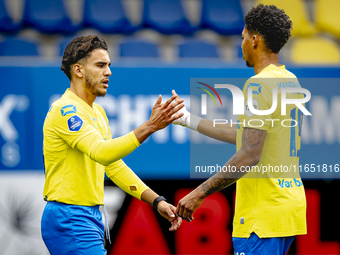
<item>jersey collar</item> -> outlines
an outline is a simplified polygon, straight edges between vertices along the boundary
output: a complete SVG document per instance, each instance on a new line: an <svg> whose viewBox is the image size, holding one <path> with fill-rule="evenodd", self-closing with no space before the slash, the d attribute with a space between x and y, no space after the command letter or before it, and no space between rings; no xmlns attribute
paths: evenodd
<svg viewBox="0 0 340 255"><path fill-rule="evenodd" d="M283 65L277 66L273 64L270 64L263 69L262 70L260 73L267 71L271 69L278 69L285 70L285 65Z"/></svg>

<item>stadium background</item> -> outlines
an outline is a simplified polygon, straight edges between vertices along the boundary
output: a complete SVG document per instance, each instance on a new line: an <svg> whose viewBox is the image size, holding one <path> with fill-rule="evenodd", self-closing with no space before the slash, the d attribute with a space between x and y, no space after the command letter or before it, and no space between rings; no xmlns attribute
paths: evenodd
<svg viewBox="0 0 340 255"><path fill-rule="evenodd" d="M159 93L168 98L172 89L188 101L190 92L190 78L247 78L255 73L243 63L240 47L244 14L259 1L249 0L92 0L0 0L0 75L1 79L0 106L0 255L48 254L40 236L40 218L45 203L41 197L44 181L42 157L42 125L50 104L61 96L69 85L69 81L60 70L61 55L67 43L74 37L81 35L96 34L107 40L112 64L108 95L96 101L106 109L113 136L125 134L146 120ZM337 80L340 76L340 17L337 12L340 7L340 0L262 0L263 3L273 3L284 9L293 20L293 37L281 53L281 62L300 78L319 78L318 82L302 85L313 93L310 105L320 122L305 120L302 139L302 154L300 158L302 164L336 164L339 157L340 127L340 89L337 85ZM185 222L175 234L167 231L169 224L155 213L152 208L128 196L107 179L105 191L105 202L109 211L112 244L107 244L108 254L232 254L231 237L235 185L208 198L195 214L195 221L190 224ZM174 204L193 188L200 184L203 180L191 180L189 173L189 131L181 127L171 126L153 135L138 149L124 160L150 187ZM289 254L340 254L339 217L338 196L340 189L336 176L321 179L308 179L304 181L308 204L307 213L308 235L296 238L290 250ZM225 145L226 160L236 151L232 145Z"/></svg>

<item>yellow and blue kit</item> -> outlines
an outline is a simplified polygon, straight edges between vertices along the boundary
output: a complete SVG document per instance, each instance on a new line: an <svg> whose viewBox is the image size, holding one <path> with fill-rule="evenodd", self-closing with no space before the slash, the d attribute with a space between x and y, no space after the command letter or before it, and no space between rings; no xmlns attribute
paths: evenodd
<svg viewBox="0 0 340 255"><path fill-rule="evenodd" d="M234 245L240 244L239 238L255 239L250 236L256 234L262 241L277 237L283 238L298 235L306 234L306 202L304 188L298 171L302 116L302 112L293 104L287 104L286 115L281 115L281 89L285 87L301 87L295 75L288 71L282 66L269 65L258 74L250 78L246 83L243 89L245 108L245 115L238 115L237 138L236 145L238 151L241 147L244 127L266 130L266 135L260 160L253 172L249 173L236 182L236 195L235 212L233 224L233 235ZM258 110L267 110L271 108L273 101L273 88L277 88L278 93L277 98L278 102L276 110L272 114L264 115L256 115L249 110L248 101L248 87L252 87L253 107ZM288 93L289 98L304 98L301 93ZM245 251L239 250L239 254Z"/></svg>
<svg viewBox="0 0 340 255"><path fill-rule="evenodd" d="M53 231L58 231L58 227L76 233L76 229L80 229L83 234L100 233L92 230L104 227L98 225L101 219L98 207L104 204L104 173L123 190L141 200L141 194L148 188L121 159L131 153L140 145L133 131L121 137L112 139L107 117L103 108L94 102L92 107L68 89L60 99L53 103L47 114L43 128L44 138L43 146L45 170L45 183L43 193L44 198L48 203L43 214L42 225L42 232L45 243L49 238L59 236ZM89 214L94 216L91 224L85 222L77 224L69 217L88 217L80 214L86 210L78 210L77 207L84 208L89 212L95 209L99 212ZM65 244L66 238L62 239L66 234L59 237L60 241L54 240L53 243L61 242L57 251L54 244L51 254L64 254L69 247ZM103 236L99 234L95 237L103 243ZM48 224L52 221L57 221L52 229ZM101 251L103 247L99 248L99 252L90 254L103 254Z"/></svg>

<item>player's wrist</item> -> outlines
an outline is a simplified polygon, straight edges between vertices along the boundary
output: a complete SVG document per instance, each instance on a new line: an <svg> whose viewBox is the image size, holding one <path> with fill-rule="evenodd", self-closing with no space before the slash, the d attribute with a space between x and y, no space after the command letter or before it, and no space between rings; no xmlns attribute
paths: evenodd
<svg viewBox="0 0 340 255"><path fill-rule="evenodd" d="M163 200L159 202L157 206L157 207L156 211L157 210L163 211L162 210L167 203L165 200Z"/></svg>
<svg viewBox="0 0 340 255"><path fill-rule="evenodd" d="M183 113L183 116L180 118L174 121L173 120L173 124L178 125L180 125L191 129L197 131L197 129L199 122L203 119L197 115L191 114L184 106L179 112Z"/></svg>
<svg viewBox="0 0 340 255"><path fill-rule="evenodd" d="M147 120L144 124L147 131L150 135L155 132L158 131L158 126L150 121L150 120L151 119Z"/></svg>
<svg viewBox="0 0 340 255"><path fill-rule="evenodd" d="M189 115L186 121L186 126L191 129L197 131L198 126L200 122L202 119L202 118L196 115L189 113Z"/></svg>
<svg viewBox="0 0 340 255"><path fill-rule="evenodd" d="M163 203L164 204L166 200L163 196L159 196L155 198L152 204L154 208L154 209L158 210L159 208L160 205L161 207Z"/></svg>

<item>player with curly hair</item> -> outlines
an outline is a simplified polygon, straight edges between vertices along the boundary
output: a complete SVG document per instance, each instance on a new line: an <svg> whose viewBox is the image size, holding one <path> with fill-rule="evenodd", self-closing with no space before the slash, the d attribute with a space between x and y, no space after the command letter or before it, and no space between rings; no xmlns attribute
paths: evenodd
<svg viewBox="0 0 340 255"><path fill-rule="evenodd" d="M41 224L42 237L51 255L81 254L102 255L107 253L104 247L104 227L99 207L104 205L104 174L106 173L108 177L127 193L152 205L162 216L170 221L172 225L169 230L174 231L180 226L182 219L175 214L175 207L165 201L164 197L158 195L143 183L125 163L121 160L141 145L152 133L165 127L183 115L176 112L183 107L182 101L172 103L174 96L163 103L160 95L154 106L149 120L126 135L112 139L107 117L103 108L94 102L96 97L105 96L108 88L109 77L111 76L110 61L106 43L103 39L92 35L73 39L67 46L63 56L61 69L66 74L70 81L70 86L59 100L53 103L47 114L43 128L44 138L44 147L45 183L43 192L44 198L47 202L43 214ZM106 230L109 238L108 226L106 218ZM104 216L106 211L104 206Z"/></svg>
<svg viewBox="0 0 340 255"><path fill-rule="evenodd" d="M218 172L179 201L176 212L185 220L192 221L194 212L202 203L206 197L229 186L236 182L236 193L235 212L233 224L233 243L235 254L258 255L268 254L285 255L295 236L306 234L306 201L304 189L299 173L294 174L276 173L262 173L242 171L242 167L263 166L298 165L300 144L302 115L298 108L294 105L287 105L287 114L281 114L280 103L274 112L263 115L255 114L249 111L248 100L248 90L252 88L252 100L254 109L261 110L270 109L273 101L273 90L280 91L281 87L300 86L296 76L279 63L279 52L289 39L291 35L292 24L285 12L272 5L259 5L252 8L245 17L245 25L242 35L242 53L247 66L254 68L255 75L248 80L243 89L243 93L245 105L245 114L238 115L237 125L226 124L213 126L213 122L194 115L183 109L184 116L173 123L190 128L210 137L236 145L237 152L225 165L227 169L236 169L236 172L222 171ZM269 119L280 121L287 119L295 120L296 126L292 128L277 124L265 122ZM255 126L250 126L249 121L262 121L263 125ZM303 98L302 93L290 93L291 98Z"/></svg>

